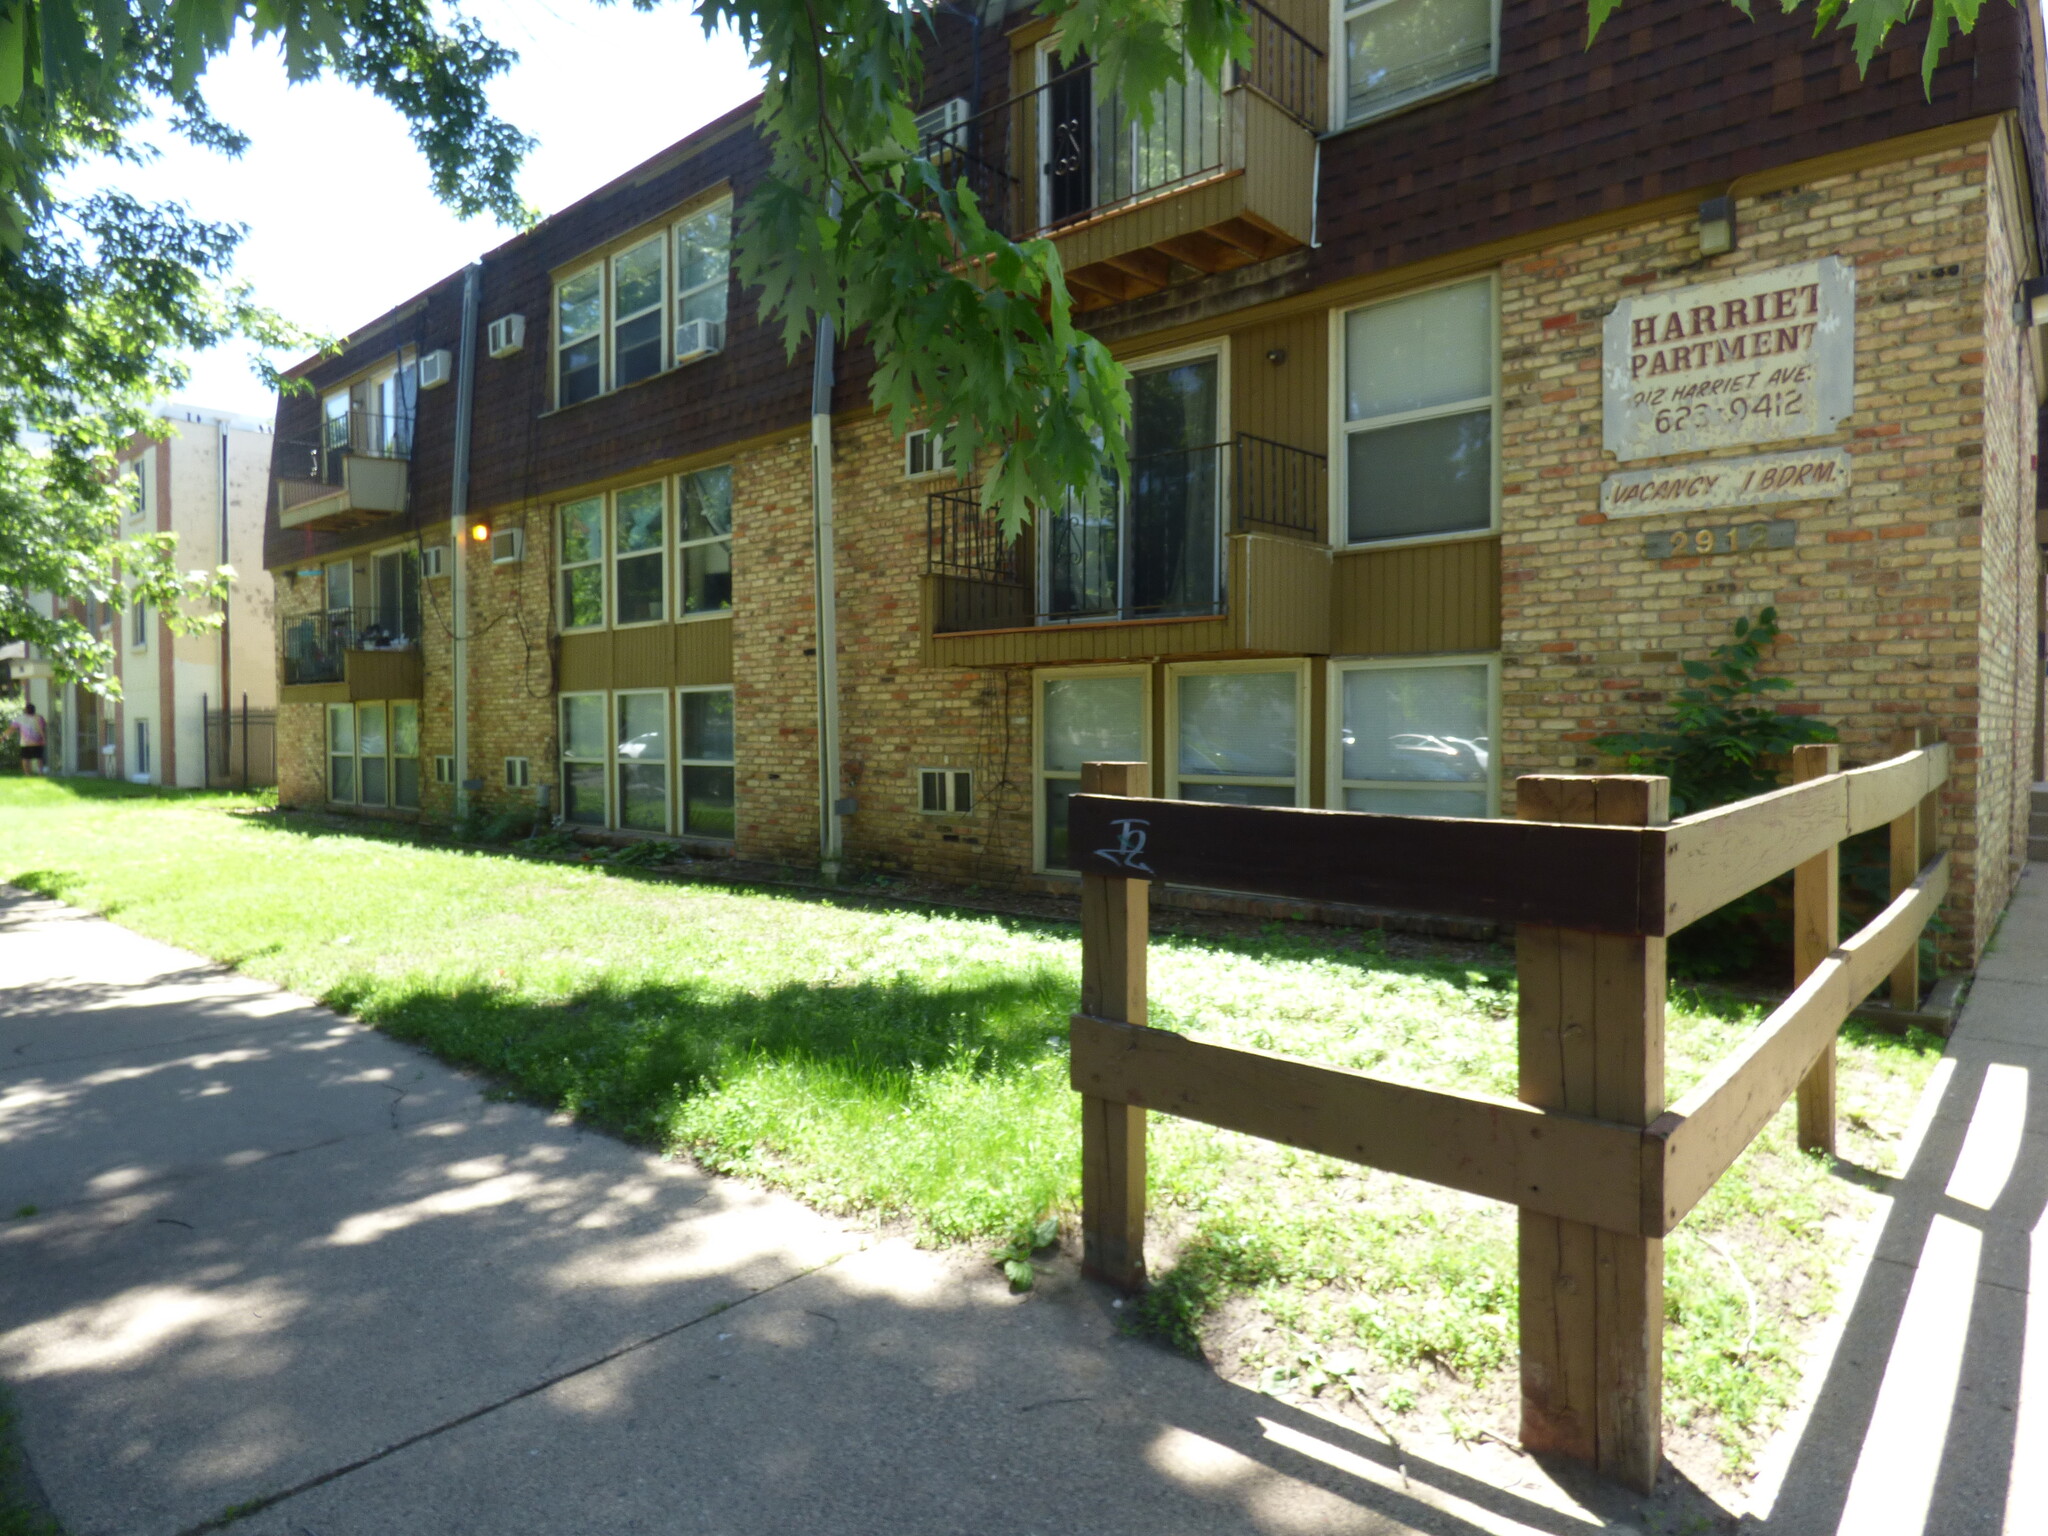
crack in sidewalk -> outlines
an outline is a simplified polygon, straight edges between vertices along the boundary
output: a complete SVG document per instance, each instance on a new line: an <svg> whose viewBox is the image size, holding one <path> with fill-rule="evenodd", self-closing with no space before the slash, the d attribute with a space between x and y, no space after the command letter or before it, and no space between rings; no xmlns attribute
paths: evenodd
<svg viewBox="0 0 2048 1536"><path fill-rule="evenodd" d="M209 1536L293 1498L375 1464L401 1452L624 1357L640 1351L832 1267L860 1249L856 1246L823 1262L806 1267L774 1283L710 1308L700 1315L625 1344L570 1369L548 1377L345 1464L303 1480L284 1489L234 1505L221 1514L180 1530L175 1536Z"/></svg>

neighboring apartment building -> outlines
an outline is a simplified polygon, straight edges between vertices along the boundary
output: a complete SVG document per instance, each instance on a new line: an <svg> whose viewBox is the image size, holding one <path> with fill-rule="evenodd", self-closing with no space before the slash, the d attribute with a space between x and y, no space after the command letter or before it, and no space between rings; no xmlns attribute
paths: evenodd
<svg viewBox="0 0 2048 1536"><path fill-rule="evenodd" d="M1090 326L1134 369L1134 467L1108 514L1058 508L1014 544L983 523L973 475L922 434L902 441L867 406L867 357L842 353L816 418L812 350L789 360L727 268L730 211L765 166L746 110L725 117L357 332L341 356L300 365L314 392L282 400L266 563L282 577L281 797L446 818L465 800L795 864L836 861L1012 886L1066 887L1065 803L1087 758L1148 759L1158 795L1422 814L1510 815L1515 774L1595 768L1594 735L1643 723L1736 617L1776 603L1794 704L1837 723L1851 761L1883 757L1897 727L1932 725L1957 747L1943 830L1957 852L1950 920L1974 954L2011 891L2038 765L2040 578L2034 463L2043 361L2031 305L2047 210L2038 16L1990 6L1922 90L1910 39L1858 79L1846 37L1697 0L1657 0L1622 11L1588 52L1582 0L1290 2L1254 8L1254 57L1223 90L1187 85L1144 127L1082 68L1059 71L1047 27L1021 5L934 23L927 152L973 179L994 220L1054 239Z"/></svg>
<svg viewBox="0 0 2048 1536"><path fill-rule="evenodd" d="M76 684L57 684L45 663L18 664L27 694L51 719L50 771L181 787L207 784L207 713L216 715L211 752L230 746L243 711L266 721L276 705L277 677L271 577L262 560L265 514L272 457L271 422L172 402L156 411L169 428L162 441L137 437L118 455L125 493L121 535L166 531L177 535L177 563L186 570L228 564L237 572L220 629L196 635L174 635L154 606L72 603L71 612L113 645L121 697L110 701ZM224 733L217 722L225 700L234 718ZM215 764L214 782L236 777Z"/></svg>

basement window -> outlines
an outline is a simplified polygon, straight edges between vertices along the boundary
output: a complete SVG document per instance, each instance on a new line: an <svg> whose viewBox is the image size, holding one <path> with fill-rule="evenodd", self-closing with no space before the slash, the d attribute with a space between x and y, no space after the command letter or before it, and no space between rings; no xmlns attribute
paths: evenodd
<svg viewBox="0 0 2048 1536"><path fill-rule="evenodd" d="M972 771L948 769L921 769L918 773L921 812L936 814L965 814L973 810Z"/></svg>

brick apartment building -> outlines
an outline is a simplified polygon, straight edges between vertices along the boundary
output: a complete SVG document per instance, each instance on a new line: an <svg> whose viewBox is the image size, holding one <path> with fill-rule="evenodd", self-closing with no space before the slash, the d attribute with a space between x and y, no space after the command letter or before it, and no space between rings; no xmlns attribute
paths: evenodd
<svg viewBox="0 0 2048 1536"><path fill-rule="evenodd" d="M1013 544L983 526L970 467L874 415L858 338L832 364L828 412L813 415L815 356L787 357L727 268L730 213L765 164L746 110L719 120L360 330L280 405L266 561L279 580L282 798L446 819L465 802L802 865L833 861L1011 886L1062 884L1066 797L1085 758L1148 759L1159 795L1428 814L1497 815L1517 773L1593 768L1592 737L1657 714L1678 668L1769 602L1787 631L1771 666L1797 683L1789 704L1836 723L1849 761L1880 758L1898 727L1931 725L1957 748L1943 830L1957 854L1949 920L1974 954L2004 905L2025 849L2026 788L2039 772L2041 586L2034 465L2044 362L2031 304L2048 213L2038 15L1989 6L1922 91L1913 36L1858 78L1845 37L1699 0L1651 0L1622 11L1588 52L1582 0L1273 2L1254 13L1254 59L1222 90L1177 90L1149 127L1047 51L1047 28L1022 5L934 22L927 150L970 179L1009 232L1053 238L1091 326L1135 371L1133 471L1108 515L1058 510Z"/></svg>

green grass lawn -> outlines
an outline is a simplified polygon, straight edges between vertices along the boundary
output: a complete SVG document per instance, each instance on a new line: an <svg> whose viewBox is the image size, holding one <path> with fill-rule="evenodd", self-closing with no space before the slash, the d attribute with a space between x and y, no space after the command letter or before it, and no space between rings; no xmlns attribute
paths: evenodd
<svg viewBox="0 0 2048 1536"><path fill-rule="evenodd" d="M991 1243L1050 1212L1070 1219L1078 1200L1078 1117L1066 1080L1065 1021L1078 995L1078 933L1063 924L837 905L802 895L698 885L436 843L403 829L262 814L240 797L154 793L93 782L0 782L0 876L327 1002L537 1101L645 1144L782 1186L821 1207L906 1223L925 1241ZM1460 1434L1513 1424L1515 1217L1507 1208L1189 1123L1155 1116L1151 1144L1157 1286L1135 1311L1140 1325L1268 1387L1440 1422ZM1404 959L1277 925L1260 941L1155 938L1151 958L1152 1023L1414 1082L1513 1094L1514 977L1505 951L1489 964ZM1806 1322L1829 1306L1841 1224L1867 1208L1867 1192L1794 1149L1789 1107L1668 1243L1667 1410L1674 1428L1740 1469L1793 1392ZM1839 1064L1844 1159L1884 1173L1939 1042L1850 1033ZM1729 1050L1759 1016L1675 991L1667 1037L1673 1098Z"/></svg>

